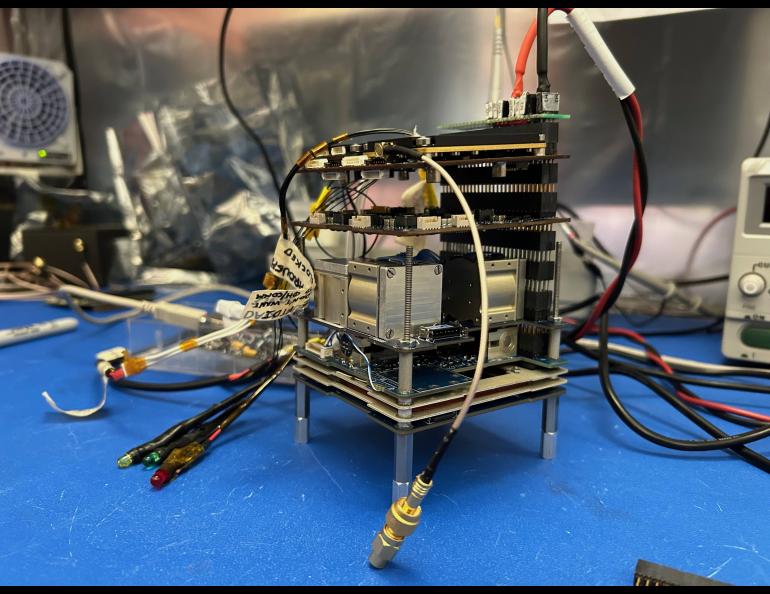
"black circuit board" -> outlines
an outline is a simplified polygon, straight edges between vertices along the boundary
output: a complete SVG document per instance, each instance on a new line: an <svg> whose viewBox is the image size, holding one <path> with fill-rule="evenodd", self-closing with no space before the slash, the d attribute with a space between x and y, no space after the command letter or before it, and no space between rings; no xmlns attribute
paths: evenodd
<svg viewBox="0 0 770 594"><path fill-rule="evenodd" d="M350 231L356 233L402 236L415 236L441 234L469 233L469 226L449 226L430 229L420 229L411 227L387 229L379 226L358 227L347 224L325 223L311 223L307 221L293 221L292 225L299 228L325 229L337 231ZM569 218L557 217L538 218L526 216L522 217L513 217L507 222L485 222L475 221L479 231L505 230L525 229L538 226L556 224L569 221Z"/></svg>

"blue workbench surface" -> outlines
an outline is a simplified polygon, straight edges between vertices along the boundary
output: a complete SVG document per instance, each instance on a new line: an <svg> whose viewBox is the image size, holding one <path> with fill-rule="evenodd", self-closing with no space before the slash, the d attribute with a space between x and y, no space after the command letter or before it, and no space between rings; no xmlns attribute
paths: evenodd
<svg viewBox="0 0 770 594"><path fill-rule="evenodd" d="M39 394L47 388L65 408L92 406L100 394L93 363L97 351L124 341L124 328L82 325L76 332L0 349L0 452L0 583L119 584L630 584L638 557L738 584L770 584L770 482L764 473L725 453L685 454L660 449L641 440L618 421L600 394L596 378L574 379L562 401L557 459L548 462L539 458L540 404L524 405L469 419L446 458L424 509L424 522L388 570L374 571L366 563L369 545L389 506L393 436L338 399L312 395L310 445L293 444L293 392L285 387L271 388L197 466L159 493L149 486L150 472L136 467L119 471L114 462L122 452L226 394L222 387L189 393L133 394L111 390L106 410L90 419L69 419L51 411ZM637 386L618 379L626 403L655 427L684 436L698 435L669 426L669 409ZM663 352L720 361L718 334L655 340ZM65 315L42 304L0 304L0 326L7 327ZM415 437L415 465L425 461L440 434L434 431ZM742 393L735 401L768 411L767 397ZM767 455L770 443L758 448Z"/></svg>

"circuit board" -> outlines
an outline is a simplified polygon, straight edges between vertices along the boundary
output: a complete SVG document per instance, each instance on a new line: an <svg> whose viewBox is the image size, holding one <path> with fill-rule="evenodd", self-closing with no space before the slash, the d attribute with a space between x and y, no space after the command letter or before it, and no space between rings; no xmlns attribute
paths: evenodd
<svg viewBox="0 0 770 594"><path fill-rule="evenodd" d="M412 390L404 394L398 390L398 359L389 359L381 361L373 361L371 369L372 381L380 391L397 398L417 398L431 395L452 388L457 388L470 384L471 378L463 373L472 371L475 367L477 358L473 355L442 354L438 357L434 352L415 356L413 361ZM336 368L364 381L368 381L367 367L352 365L348 360L335 356L323 359L313 352L303 348L297 348L300 354L314 361ZM517 356L513 357L489 359L485 367L489 367L520 362L530 364L548 369L555 369L563 364L562 360L543 358L536 359Z"/></svg>
<svg viewBox="0 0 770 594"><path fill-rule="evenodd" d="M356 233L403 236L435 235L439 230L441 234L469 233L468 226L458 227L447 226L430 229L417 229L413 228L401 229L386 229L372 226L366 227L359 227L343 224L302 222L293 220L292 224L296 227L318 229L325 229L337 231L350 231ZM478 230L483 231L487 230L522 229L565 222L569 222L570 218L556 217L540 218L523 217L519 219L501 223L478 223Z"/></svg>
<svg viewBox="0 0 770 594"><path fill-rule="evenodd" d="M452 123L439 125L438 128L445 130L466 130L481 129L492 126L497 126L514 125L526 122L549 120L566 120L571 118L570 114L552 113L540 113L542 114L524 115L515 117L493 118Z"/></svg>

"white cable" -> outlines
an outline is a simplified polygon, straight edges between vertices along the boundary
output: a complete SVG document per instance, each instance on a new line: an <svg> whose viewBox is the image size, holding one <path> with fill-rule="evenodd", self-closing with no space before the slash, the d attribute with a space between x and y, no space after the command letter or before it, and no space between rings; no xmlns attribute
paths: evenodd
<svg viewBox="0 0 770 594"><path fill-rule="evenodd" d="M573 8L567 15L568 22L580 39L586 50L618 98L622 100L634 93L635 89L633 84L625 73L594 25L584 9L580 8Z"/></svg>
<svg viewBox="0 0 770 594"><path fill-rule="evenodd" d="M487 281L484 256L478 229L474 219L473 213L465 197L457 184L446 170L427 155L422 155L421 160L437 171L454 193L468 220L474 247L478 270L480 286L481 300L480 309L481 325L477 362L473 377L466 396L460 409L451 427L455 431L460 427L471 405L479 384L483 371L487 353L489 326Z"/></svg>
<svg viewBox="0 0 770 594"><path fill-rule="evenodd" d="M144 356L148 367L162 360L189 350L203 346L212 342L226 338L239 333L245 330L251 326L253 322L250 320L241 320L240 322L219 330L207 334L191 341L185 341L167 349Z"/></svg>
<svg viewBox="0 0 770 594"><path fill-rule="evenodd" d="M206 311L201 309L175 303L169 303L162 301L155 302L143 300L138 300L70 285L62 285L59 290L69 295L81 297L87 299L149 314L161 321L174 325L189 329L197 330L201 320L206 315Z"/></svg>
<svg viewBox="0 0 770 594"><path fill-rule="evenodd" d="M34 190L40 193L44 193L73 198L89 198L98 203L104 202L108 199L109 195L105 193L84 189L60 188L47 185L41 182L37 178L26 175L19 178Z"/></svg>
<svg viewBox="0 0 770 594"><path fill-rule="evenodd" d="M695 373L705 373L712 372L741 374L741 372L750 371L754 373L760 372L770 378L770 370L759 368L747 368L743 367L708 363L666 355L662 355L662 359L671 366L680 370ZM640 361L648 361L647 353L642 349L637 348L615 343L609 343L608 348L611 353L627 356ZM599 341L594 339L586 338L581 338L578 342L579 345L591 350L599 350Z"/></svg>
<svg viewBox="0 0 770 594"><path fill-rule="evenodd" d="M703 305L703 299L698 296L692 296L681 290L674 282L657 277L633 268L628 274L629 278L663 295L664 300L675 298L687 305L690 311L699 312L710 317L720 317L720 314L710 310ZM617 270L621 268L620 261L598 249L590 243L579 238L570 230L568 225L563 223L562 227L571 243L592 257Z"/></svg>
<svg viewBox="0 0 770 594"><path fill-rule="evenodd" d="M491 72L488 100L490 103L497 101L501 98L501 63L504 46L503 16L502 11L505 9L496 8L494 20Z"/></svg>
<svg viewBox="0 0 770 594"><path fill-rule="evenodd" d="M179 290L158 299L157 301L172 302L188 297L206 293L215 293L213 292L229 293L244 298L248 298L251 292L231 285L213 283L200 286L195 286Z"/></svg>

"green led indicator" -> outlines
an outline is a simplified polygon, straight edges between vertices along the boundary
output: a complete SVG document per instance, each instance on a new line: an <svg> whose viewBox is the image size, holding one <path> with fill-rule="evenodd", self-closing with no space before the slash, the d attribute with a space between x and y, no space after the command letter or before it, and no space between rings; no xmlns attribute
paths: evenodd
<svg viewBox="0 0 770 594"><path fill-rule="evenodd" d="M47 157L48 152L44 149L40 149L39 151L38 149L38 155L40 158L44 158Z"/></svg>

